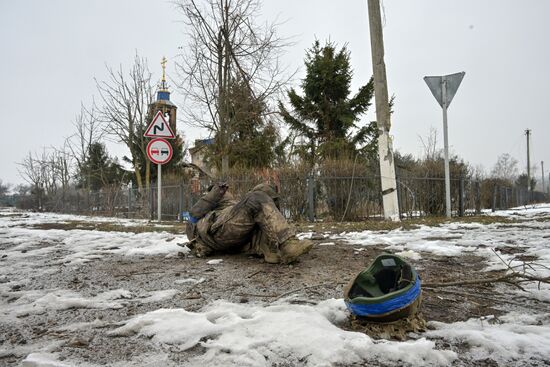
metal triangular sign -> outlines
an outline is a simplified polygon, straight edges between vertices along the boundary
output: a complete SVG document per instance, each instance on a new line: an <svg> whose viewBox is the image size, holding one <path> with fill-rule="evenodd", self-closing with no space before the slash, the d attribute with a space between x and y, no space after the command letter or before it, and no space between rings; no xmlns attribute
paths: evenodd
<svg viewBox="0 0 550 367"><path fill-rule="evenodd" d="M440 76L425 76L424 80L428 86L433 95L442 108L443 107L442 86L442 77Z"/></svg>
<svg viewBox="0 0 550 367"><path fill-rule="evenodd" d="M442 108L444 104L448 107L455 95L465 75L465 72L458 73L442 76L427 76L423 78L432 93ZM442 88L444 80L446 83L446 101L443 101L443 92Z"/></svg>
<svg viewBox="0 0 550 367"><path fill-rule="evenodd" d="M461 72L457 73L445 76L446 80L446 93L447 99L446 103L447 107L449 106L455 95L465 75L465 72Z"/></svg>
<svg viewBox="0 0 550 367"><path fill-rule="evenodd" d="M165 119L162 112L158 111L151 123L149 125L144 135L146 137L157 138L174 139L175 135L171 128L169 123Z"/></svg>

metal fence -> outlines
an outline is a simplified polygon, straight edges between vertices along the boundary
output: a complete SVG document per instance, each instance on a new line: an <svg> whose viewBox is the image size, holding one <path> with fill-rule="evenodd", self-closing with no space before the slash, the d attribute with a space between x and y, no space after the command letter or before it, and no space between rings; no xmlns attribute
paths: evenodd
<svg viewBox="0 0 550 367"><path fill-rule="evenodd" d="M356 221L383 217L382 200L379 177L311 177L281 177L278 183L281 199L281 212L290 220ZM153 183L149 189L142 189L113 187L94 192L72 189L42 200L41 210L90 215L97 215L133 218L156 218L158 189ZM457 216L474 215L484 209L498 210L547 200L548 196L540 192L529 192L525 189L498 186L490 183L461 179L451 179L451 193L452 215ZM444 178L435 177L425 178L403 176L397 178L397 190L401 218L445 215L445 188ZM163 186L161 190L162 200L162 220L185 220L185 214L207 189L211 182L204 180L192 179L177 185ZM260 182L251 180L229 180L230 189L236 198L242 197L247 191Z"/></svg>

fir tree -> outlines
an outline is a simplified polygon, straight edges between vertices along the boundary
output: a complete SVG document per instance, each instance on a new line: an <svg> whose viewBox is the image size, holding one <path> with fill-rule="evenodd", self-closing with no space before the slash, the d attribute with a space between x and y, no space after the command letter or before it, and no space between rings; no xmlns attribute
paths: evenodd
<svg viewBox="0 0 550 367"><path fill-rule="evenodd" d="M350 54L345 46L338 51L335 44L328 42L321 48L319 41L315 41L313 47L307 51L305 60L306 76L301 85L303 96L299 95L294 89L289 90L288 95L291 111L287 110L283 103L279 102L280 113L295 136L301 136L307 139L306 145L302 147L305 158L313 164L317 158L350 158L359 153L369 156L376 155L377 131L375 122L359 127L357 123L361 115L365 113L370 105L374 91L372 78L366 85L362 86L354 96L350 96L350 86L353 73L350 66Z"/></svg>
<svg viewBox="0 0 550 367"><path fill-rule="evenodd" d="M275 159L275 149L278 137L277 127L266 118L266 104L261 100L253 95L246 83L237 78L231 82L228 96L229 108L228 116L231 128L228 132L229 136L227 140L229 144L228 154L230 167L251 168L262 168L269 167ZM215 143L209 146L209 153L207 157L216 167L221 168L222 146L220 137L221 131L215 135Z"/></svg>
<svg viewBox="0 0 550 367"><path fill-rule="evenodd" d="M89 190L96 191L105 186L116 183L122 183L126 172L116 160L109 157L105 145L99 142L90 144L86 159L78 175L79 186L85 187Z"/></svg>

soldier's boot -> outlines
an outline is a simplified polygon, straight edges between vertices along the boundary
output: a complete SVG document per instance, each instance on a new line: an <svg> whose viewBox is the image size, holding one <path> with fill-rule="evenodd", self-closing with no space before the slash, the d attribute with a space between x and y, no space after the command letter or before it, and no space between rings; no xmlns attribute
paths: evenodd
<svg viewBox="0 0 550 367"><path fill-rule="evenodd" d="M213 250L209 247L198 241L194 241L191 246L189 246L193 255L199 258L203 258L208 256L213 253Z"/></svg>
<svg viewBox="0 0 550 367"><path fill-rule="evenodd" d="M281 258L277 251L273 249L264 242L263 242L259 244L259 251L264 258L265 262L268 263L273 264L277 264L281 262Z"/></svg>
<svg viewBox="0 0 550 367"><path fill-rule="evenodd" d="M313 245L311 241L306 239L302 240L295 238L291 238L280 245L280 250L281 262L285 264L289 264L297 260L298 257L310 251Z"/></svg>

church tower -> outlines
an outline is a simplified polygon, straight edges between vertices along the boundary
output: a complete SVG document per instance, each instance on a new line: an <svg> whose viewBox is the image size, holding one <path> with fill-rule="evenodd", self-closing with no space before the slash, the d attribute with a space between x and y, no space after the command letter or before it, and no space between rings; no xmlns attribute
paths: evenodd
<svg viewBox="0 0 550 367"><path fill-rule="evenodd" d="M157 92L157 96L156 101L149 105L149 123L158 111L162 111L165 118L169 123L172 130L175 134L177 125L176 114L177 108L175 104L170 101L170 92L168 89L166 81L166 65L167 61L164 56L161 62L162 68L162 78Z"/></svg>

